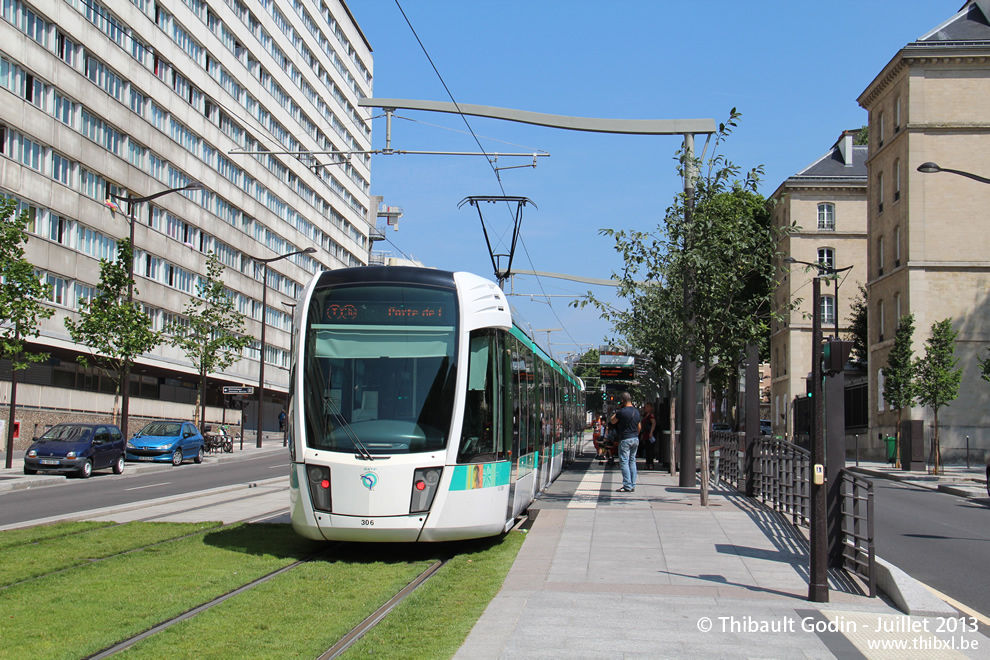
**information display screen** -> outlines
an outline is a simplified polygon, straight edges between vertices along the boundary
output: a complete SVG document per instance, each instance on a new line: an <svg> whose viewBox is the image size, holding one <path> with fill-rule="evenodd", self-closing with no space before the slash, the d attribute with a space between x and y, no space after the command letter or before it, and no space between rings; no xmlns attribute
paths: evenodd
<svg viewBox="0 0 990 660"><path fill-rule="evenodd" d="M401 302L375 301L339 301L327 300L323 309L322 323L366 325L451 325L455 319L452 310L443 302Z"/></svg>
<svg viewBox="0 0 990 660"><path fill-rule="evenodd" d="M633 380L634 376L634 367L630 366L605 366L603 365L599 367L601 379L624 380Z"/></svg>

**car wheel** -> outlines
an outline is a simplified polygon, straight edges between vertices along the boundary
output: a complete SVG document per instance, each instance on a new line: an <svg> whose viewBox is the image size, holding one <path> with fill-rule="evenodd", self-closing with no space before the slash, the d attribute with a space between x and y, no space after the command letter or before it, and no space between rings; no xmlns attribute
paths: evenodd
<svg viewBox="0 0 990 660"><path fill-rule="evenodd" d="M112 467L113 473L119 475L123 473L124 469L124 456L125 455L121 454L113 465Z"/></svg>
<svg viewBox="0 0 990 660"><path fill-rule="evenodd" d="M199 464L203 463L204 457L204 450L201 445L194 460L195 464Z"/></svg>
<svg viewBox="0 0 990 660"><path fill-rule="evenodd" d="M36 475L38 471L34 469L29 468L25 466L23 469L24 474L27 475Z"/></svg>
<svg viewBox="0 0 990 660"><path fill-rule="evenodd" d="M93 471L93 465L92 460L87 459L85 463L81 467L78 471L78 477L85 479L90 477Z"/></svg>
<svg viewBox="0 0 990 660"><path fill-rule="evenodd" d="M172 455L172 466L179 466L183 461L183 456L181 448L177 448Z"/></svg>

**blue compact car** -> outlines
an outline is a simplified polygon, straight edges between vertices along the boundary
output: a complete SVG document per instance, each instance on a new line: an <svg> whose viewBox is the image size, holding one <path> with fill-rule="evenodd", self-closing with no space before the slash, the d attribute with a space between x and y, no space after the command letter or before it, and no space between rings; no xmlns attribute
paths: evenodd
<svg viewBox="0 0 990 660"><path fill-rule="evenodd" d="M179 466L185 459L191 459L196 463L202 463L204 456L204 438L193 423L177 420L163 420L149 423L129 440L126 445L126 460L145 462L171 462L173 466Z"/></svg>
<svg viewBox="0 0 990 660"><path fill-rule="evenodd" d="M114 474L122 474L124 467L124 438L118 426L106 424L64 423L52 427L30 445L24 457L24 474L32 475L42 472L73 473L83 478L88 478L94 470L112 467Z"/></svg>

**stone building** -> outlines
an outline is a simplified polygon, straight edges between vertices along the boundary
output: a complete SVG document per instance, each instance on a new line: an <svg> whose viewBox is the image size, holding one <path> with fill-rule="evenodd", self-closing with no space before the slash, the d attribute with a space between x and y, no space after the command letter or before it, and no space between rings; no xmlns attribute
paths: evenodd
<svg viewBox="0 0 990 660"><path fill-rule="evenodd" d="M64 419L109 414L114 382L103 373L80 366L75 357L86 349L71 342L63 320L78 317L79 299L92 297L99 278L99 259L116 257L117 240L129 234L128 205L115 197L141 197L199 182L204 189L168 194L134 208L136 296L159 331L181 315L212 250L226 267L225 281L247 321L247 333L259 338L262 319L262 260L312 247L318 250L270 264L266 313L265 428L274 431L287 387L293 302L316 271L367 264L376 209L369 203L371 111L358 107L358 99L372 96L372 50L343 0L247 2L240 0L185 0L165 4L144 0L105 3L100 0L4 0L0 20L0 195L14 198L32 217L27 255L51 289L52 318L44 322L34 349L51 353L49 361L18 374L18 416L28 431ZM196 374L184 354L166 343L138 360L130 381L132 428L143 418L193 416ZM213 376L207 398L207 422L241 417L225 408L221 385L258 385L261 347L256 341L228 371ZM0 416L7 417L10 362L0 364ZM253 429L258 410L248 407L244 414ZM345 158L328 152L360 152Z"/></svg>
<svg viewBox="0 0 990 660"><path fill-rule="evenodd" d="M990 176L990 1L970 0L955 15L897 52L857 100L869 113L869 254L868 277L870 341L869 373L871 438L894 433L896 416L880 395L882 374L900 316L915 314L914 354L921 358L932 323L949 317L959 334L955 352L965 370L959 397L939 414L944 459L962 461L966 435L984 451L990 446L990 384L980 379L977 357L986 357L990 341L990 236L985 219L990 208L990 186L950 173L919 173L921 163L932 162L944 167ZM931 410L918 407L904 411L904 418L923 421L926 453L933 419Z"/></svg>
<svg viewBox="0 0 990 660"><path fill-rule="evenodd" d="M822 281L821 315L824 338L839 332L844 337L848 330L851 305L866 277L867 220L866 216L868 147L854 144L858 131L850 130L842 133L836 143L819 159L781 183L771 197L775 204L772 219L776 227L794 226L794 230L781 241L780 251L801 262L827 264L835 269L852 268L834 279ZM777 278L781 283L774 293L774 304L777 311L786 309L789 303L796 302L797 307L772 324L770 349L771 379L771 413L774 435L794 437L794 398L806 394L806 379L811 370L812 334L812 280L817 272L803 265L779 262Z"/></svg>

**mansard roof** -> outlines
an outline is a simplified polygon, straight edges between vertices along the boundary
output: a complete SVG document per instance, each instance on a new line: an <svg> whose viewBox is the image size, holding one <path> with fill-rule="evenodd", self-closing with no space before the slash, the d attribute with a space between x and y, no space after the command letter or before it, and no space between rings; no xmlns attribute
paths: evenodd
<svg viewBox="0 0 990 660"><path fill-rule="evenodd" d="M838 144L831 149L831 150L790 178L811 178L815 179L828 178L854 178L861 177L865 180L867 173L866 162L868 155L868 147L864 145L854 145L852 165L847 166Z"/></svg>
<svg viewBox="0 0 990 660"><path fill-rule="evenodd" d="M970 0L952 17L918 39L912 46L967 43L983 41L990 41L990 0Z"/></svg>

